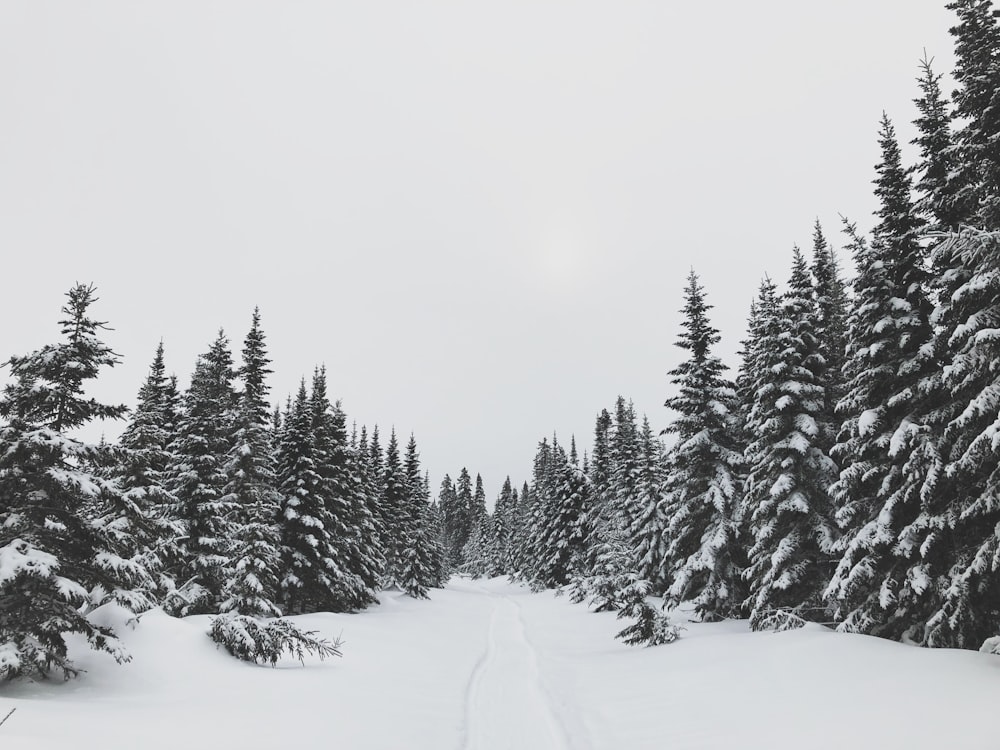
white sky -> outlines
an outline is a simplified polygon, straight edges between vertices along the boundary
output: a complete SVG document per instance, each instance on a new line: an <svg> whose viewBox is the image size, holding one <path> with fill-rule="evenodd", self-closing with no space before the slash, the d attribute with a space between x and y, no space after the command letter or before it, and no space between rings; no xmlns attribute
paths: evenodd
<svg viewBox="0 0 1000 750"><path fill-rule="evenodd" d="M870 228L877 127L884 108L909 141L919 60L925 47L945 73L952 67L951 17L942 0L717 0L711 3L508 0L504 2L210 2L59 2L12 0L0 4L0 242L3 254L0 359L55 341L62 294L76 281L93 281L102 299L94 312L117 329L106 337L125 361L101 380L95 394L132 404L159 338L165 341L168 366L184 382L221 325L238 357L254 306L259 304L274 368L274 397L281 400L316 363L327 364L332 398L342 398L350 419L415 434L436 491L443 473L482 472L491 500L508 472L518 484L528 476L536 442L554 431L589 448L595 414L622 393L659 429L667 424L668 371L680 360L676 339L684 278L691 266L702 276L723 341L719 353L734 367L748 307L763 273L785 281L793 243L808 248L815 217L839 243L839 212Z"/></svg>

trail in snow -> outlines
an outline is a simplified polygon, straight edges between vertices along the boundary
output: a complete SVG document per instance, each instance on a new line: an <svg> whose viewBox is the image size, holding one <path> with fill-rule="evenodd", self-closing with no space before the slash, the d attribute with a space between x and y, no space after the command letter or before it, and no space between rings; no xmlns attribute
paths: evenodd
<svg viewBox="0 0 1000 750"><path fill-rule="evenodd" d="M521 750L526 747L541 750L567 750L583 747L578 743L571 743L543 682L536 653L526 634L518 605L508 597L482 590L494 599L486 647L471 676L466 697L463 750Z"/></svg>

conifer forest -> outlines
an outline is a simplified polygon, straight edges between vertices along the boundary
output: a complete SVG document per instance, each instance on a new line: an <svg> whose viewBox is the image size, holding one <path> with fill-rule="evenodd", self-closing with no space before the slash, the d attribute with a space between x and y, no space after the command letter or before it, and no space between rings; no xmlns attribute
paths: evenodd
<svg viewBox="0 0 1000 750"><path fill-rule="evenodd" d="M106 327L125 328L129 321L103 321L101 279L76 284L52 304L52 338L28 353L7 354L0 420L0 685L77 677L79 655L99 651L124 664L132 658L123 637L151 614L200 622L219 649L247 662L275 665L287 657L347 663L353 637L387 595L432 610L455 580L468 587L501 577L532 592L554 592L581 611L615 613L617 641L638 647L683 642L696 624L745 621L751 632L825 629L924 647L1000 653L1000 19L990 0L952 0L955 69L941 72L926 53L912 80L914 141L903 145L886 114L874 134L881 157L869 176L878 207L875 217L845 217L840 227L815 224L810 241L788 249L786 269L762 269L746 319L737 362L724 363L717 351L723 334L713 323L713 294L696 271L666 283L667 307L681 310L681 328L667 333L683 357L663 378L664 414L642 415L625 394L610 394L589 435L540 434L532 466L512 466L498 496L489 498L476 467L425 465L416 435L352 420L319 365L290 394L273 392L266 309L247 310L245 336L219 330L195 362L172 362L169 347L151 337L146 378L111 404L92 399L88 389L122 358L104 341ZM326 613L355 615L342 639L314 626ZM90 441L80 431L103 421L123 424L119 439ZM489 627L502 631L506 610L499 609ZM912 146L918 160L906 164L901 146ZM98 615L110 607L122 615L114 622Z"/></svg>

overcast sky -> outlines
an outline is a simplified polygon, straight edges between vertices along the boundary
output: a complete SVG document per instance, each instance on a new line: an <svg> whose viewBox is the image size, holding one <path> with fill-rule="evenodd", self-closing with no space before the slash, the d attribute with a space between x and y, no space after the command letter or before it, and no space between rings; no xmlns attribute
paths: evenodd
<svg viewBox="0 0 1000 750"><path fill-rule="evenodd" d="M350 419L416 436L435 491L444 473L481 472L492 499L508 472L518 484L528 477L536 442L554 431L589 448L595 414L622 393L660 430L671 416L661 403L671 393L667 373L683 355L676 347L682 286L691 266L702 276L723 339L719 353L734 367L749 304L764 272L784 282L795 242L807 248L816 217L840 244L838 212L870 228L878 121L884 108L908 141L922 49L947 73L953 60L944 0L717 0L711 3L508 0L502 2L76 1L12 0L0 3L0 241L3 252L0 359L55 341L62 294L76 281L95 282L101 299L93 312L116 328L106 338L125 359L93 389L102 398L133 403L159 339L183 385L220 326L230 335L237 358L255 305L259 305L275 372L270 382L279 401L318 363L327 364L332 398L341 398Z"/></svg>

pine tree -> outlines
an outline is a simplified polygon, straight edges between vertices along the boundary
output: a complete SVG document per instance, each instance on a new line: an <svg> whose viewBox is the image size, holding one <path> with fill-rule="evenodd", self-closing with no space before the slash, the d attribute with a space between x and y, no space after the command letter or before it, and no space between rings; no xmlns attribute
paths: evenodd
<svg viewBox="0 0 1000 750"><path fill-rule="evenodd" d="M667 430L678 438L669 456L668 503L670 512L668 561L672 600L694 600L698 615L706 622L736 615L742 602L743 540L740 533L741 473L743 469L742 447L738 443L736 386L724 378L725 366L711 351L721 338L708 319L709 306L697 275L691 271L685 291L683 331L676 345L687 352L689 357L670 373L678 393L664 404L678 415Z"/></svg>
<svg viewBox="0 0 1000 750"><path fill-rule="evenodd" d="M406 476L401 462L397 438L393 429L387 446L384 466L382 504L386 520L385 553L388 585L395 585L403 589L403 572L410 535L408 525L409 517Z"/></svg>
<svg viewBox="0 0 1000 750"><path fill-rule="evenodd" d="M813 258L811 269L814 282L813 292L815 303L815 331L823 364L817 373L818 381L825 390L824 410L821 419L827 426L825 431L828 439L822 448L828 451L832 446L836 431L835 406L843 394L844 387L842 373L846 340L846 323L849 307L846 287L840 275L839 266L834 250L827 241L818 220L815 224L813 238Z"/></svg>
<svg viewBox="0 0 1000 750"><path fill-rule="evenodd" d="M0 404L0 479L0 677L7 679L60 672L67 678L78 672L67 656L66 633L80 633L93 649L107 651L120 662L129 660L110 628L94 625L85 615L94 587L113 592L126 579L143 573L104 555L109 543L104 529L88 520L83 509L94 503L106 503L118 491L114 483L101 478L82 467L107 462L106 450L72 437L71 432L95 419L119 419L127 412L124 406L104 405L84 395L84 384L96 378L102 368L114 366L120 358L97 337L106 324L88 318L88 309L96 300L93 286L77 285L69 291L60 324L64 341L24 356L12 356L7 362L14 380L5 387Z"/></svg>
<svg viewBox="0 0 1000 750"><path fill-rule="evenodd" d="M637 484L633 515L630 519L628 533L635 563L632 567L638 579L648 582L647 591L661 595L666 591L670 578L668 567L668 523L665 499L666 475L666 458L663 445L655 436L645 415L639 434L639 479Z"/></svg>
<svg viewBox="0 0 1000 750"><path fill-rule="evenodd" d="M405 493L401 508L400 529L402 546L399 572L397 579L402 590L413 598L428 598L427 588L435 581L434 541L430 534L428 512L429 497L421 471L419 457L415 437L411 434L404 457Z"/></svg>
<svg viewBox="0 0 1000 750"><path fill-rule="evenodd" d="M956 65L952 75L959 85L953 96L956 118L966 124L955 134L956 156L954 182L955 207L957 220L989 230L1000 230L1000 33L990 0L956 0L947 4L947 8L956 12L959 23L949 31L955 38Z"/></svg>
<svg viewBox="0 0 1000 750"><path fill-rule="evenodd" d="M571 598L578 603L591 596L591 586L598 567L598 558L602 545L607 542L611 525L610 479L611 473L610 440L612 418L607 409L602 409L596 420L592 459L586 472L589 486L585 505L580 515L580 524L584 527L587 539L586 547L571 592Z"/></svg>
<svg viewBox="0 0 1000 750"><path fill-rule="evenodd" d="M99 520L113 541L118 556L135 564L137 570L145 570L150 577L137 579L138 589L114 594L117 600L130 599L128 606L137 612L150 608L176 587L166 570L178 562L180 553L177 540L184 534L183 525L175 517L176 499L164 485L171 458L168 448L176 421L176 389L165 373L163 342L158 346L147 378L139 390L137 406L120 440L120 459L115 474L121 493L110 496L114 501L104 509Z"/></svg>
<svg viewBox="0 0 1000 750"><path fill-rule="evenodd" d="M449 539L449 559L451 566L455 569L460 569L465 562L463 551L472 529L472 514L473 502L472 479L467 469L463 467L456 482L455 495L455 502L450 511L445 517L446 529Z"/></svg>
<svg viewBox="0 0 1000 750"><path fill-rule="evenodd" d="M955 160L951 127L952 120L947 101L940 88L940 75L933 72L932 63L925 55L921 62L921 77L917 80L922 94L915 102L921 115L913 122L918 130L918 136L911 142L919 147L920 157L915 172L919 175L914 189L919 197L915 205L916 211L937 230L956 230L963 218L956 209L955 182L953 177Z"/></svg>
<svg viewBox="0 0 1000 750"><path fill-rule="evenodd" d="M825 407L823 386L818 382L824 366L816 336L812 289L802 252L795 248L790 286L770 320L761 321L761 338L751 346L758 356L756 367L761 378L749 419L749 433L757 437L746 450L749 469L743 512L748 517L753 538L746 575L750 591L751 625L756 629L774 627L776 617L790 616L802 619L824 619L821 593L830 574L829 551L835 537L829 488L836 475L836 467L821 447L827 438L819 421Z"/></svg>
<svg viewBox="0 0 1000 750"><path fill-rule="evenodd" d="M854 240L858 273L854 283L856 303L850 318L846 393L837 408L845 423L833 454L844 469L832 489L838 504L837 521L843 535L836 549L842 556L827 592L839 606L840 629L900 637L919 619L925 592L921 578L908 575L912 564L920 565L918 550L908 540L922 511L919 476L907 471L908 464L923 451L930 435L921 423L923 382L936 376L938 365L931 352L929 284L924 251L918 240L923 224L912 202L910 180L902 165L894 129L885 115L879 132L883 158L877 167L876 194L881 203L871 245L858 238L852 226L847 227Z"/></svg>
<svg viewBox="0 0 1000 750"><path fill-rule="evenodd" d="M489 563L488 556L493 532L492 523L486 508L485 493L481 476L477 473L475 487L468 515L468 536L465 544L462 549L463 570L476 579L485 576Z"/></svg>
<svg viewBox="0 0 1000 750"><path fill-rule="evenodd" d="M492 543L487 553L488 562L486 574L489 578L513 573L509 560L509 552L514 532L516 505L516 492L512 487L509 475L505 480L494 507Z"/></svg>
<svg viewBox="0 0 1000 750"><path fill-rule="evenodd" d="M237 373L243 385L234 417L231 447L223 470L227 480L222 499L224 505L233 508L234 546L227 567L226 598L219 610L254 617L280 616L278 583L280 558L279 542L275 522L280 503L269 426L270 412L266 376L271 374L259 309L255 308L242 353L242 364Z"/></svg>
<svg viewBox="0 0 1000 750"><path fill-rule="evenodd" d="M450 476L446 474L440 486L437 503L442 529L442 539L444 558L444 563L449 575L455 570L454 563L455 557L452 544L454 534L449 530L453 529L454 519L456 514L457 496L455 485Z"/></svg>
<svg viewBox="0 0 1000 750"><path fill-rule="evenodd" d="M444 521L440 506L437 502L433 502L428 508L426 528L428 536L431 541L431 558L432 586L439 588L445 585L450 575L446 559L446 539L444 529ZM429 486L425 490L429 495Z"/></svg>
<svg viewBox="0 0 1000 750"><path fill-rule="evenodd" d="M348 443L345 415L339 404L331 405L328 399L325 369L320 367L314 372L309 402L315 467L320 479L319 490L328 524L326 528L339 576L333 585L332 593L338 610L357 610L377 601L379 574L384 566L380 549L373 545L376 536L374 523L360 489Z"/></svg>
<svg viewBox="0 0 1000 750"><path fill-rule="evenodd" d="M538 585L548 588L558 587L567 584L584 552L583 541L579 533L579 518L585 504L586 492L586 478L578 466L574 465L565 451L553 439L553 449L545 469L548 476L542 484L544 503L535 534L538 543L534 579Z"/></svg>
<svg viewBox="0 0 1000 750"><path fill-rule="evenodd" d="M929 646L978 647L986 638L995 635L1000 617L1000 531L1000 448L996 439L1000 422L997 416L1000 407L998 365L1000 357L995 325L1000 318L1000 232L985 232L968 228L944 241L934 252L954 260L960 272L944 280L953 282L932 317L944 361L948 362L940 381L949 403L937 416L949 417L938 445L944 466L931 506L937 512L938 530L924 545L935 542L940 554L952 565L946 579L942 581L944 600L928 620L924 635ZM920 549L929 558L934 552Z"/></svg>
<svg viewBox="0 0 1000 750"><path fill-rule="evenodd" d="M367 428L362 425L354 456L354 461L359 491L368 515L371 520L373 537L368 543L372 548L372 557L377 563L376 575L377 587L381 587L386 574L385 545L386 530L381 503L381 477L380 460L376 461L368 441ZM377 427L374 432L373 441L377 444ZM381 451L374 451L380 456Z"/></svg>
<svg viewBox="0 0 1000 750"><path fill-rule="evenodd" d="M327 510L323 493L323 479L317 470L313 434L313 414L303 379L294 402L285 417L278 457L278 476L281 501L279 520L283 576L279 583L285 612L291 614L325 611L337 611L343 607L336 595L345 572L338 566L329 533L332 523Z"/></svg>

